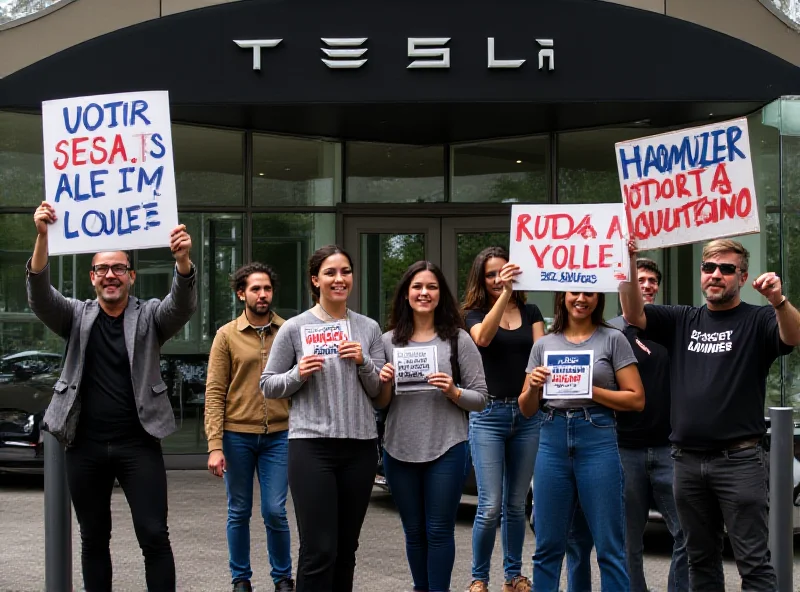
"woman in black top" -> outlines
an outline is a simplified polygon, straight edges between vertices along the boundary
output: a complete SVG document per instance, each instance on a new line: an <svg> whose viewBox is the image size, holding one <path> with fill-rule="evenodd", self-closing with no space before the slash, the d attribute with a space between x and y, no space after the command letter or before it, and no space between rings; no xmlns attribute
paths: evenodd
<svg viewBox="0 0 800 592"><path fill-rule="evenodd" d="M519 273L519 266L508 262L508 252L500 247L489 247L478 254L469 273L464 307L467 327L481 354L490 398L484 411L470 413L470 445L478 489L478 508L474 519L472 581L468 592L484 592L488 590L490 563L498 520L502 517L502 534L504 557L505 592L529 592L531 583L521 573L523 545L526 527L525 502L533 473L538 444L541 414L526 419L519 410L517 399L524 385L528 358L533 342L545 333L544 320L537 306L525 303L524 293L513 290L513 277Z"/></svg>

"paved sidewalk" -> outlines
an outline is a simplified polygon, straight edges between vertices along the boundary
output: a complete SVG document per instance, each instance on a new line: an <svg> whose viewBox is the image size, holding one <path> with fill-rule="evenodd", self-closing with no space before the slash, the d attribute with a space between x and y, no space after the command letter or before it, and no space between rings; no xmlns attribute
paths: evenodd
<svg viewBox="0 0 800 592"><path fill-rule="evenodd" d="M225 536L226 506L224 483L204 471L169 471L170 530L176 562L179 591L213 592L230 590L227 548ZM0 592L36 592L44 590L44 568L43 490L41 478L0 477ZM375 489L360 541L355 586L356 592L404 592L411 589L400 522L390 496ZM111 544L115 592L138 592L145 589L143 561L133 530L127 504L121 489L115 489L112 501L113 536ZM460 510L457 528L457 555L452 584L453 592L464 591L469 583L471 556L471 533L474 505L465 502ZM668 536L658 532L647 535L646 570L650 585L656 591L665 591L670 552ZM258 592L272 592L262 522L258 514L259 502L256 488L255 502L256 514L252 522L253 582ZM490 591L499 592L502 582L501 538L499 530L492 565ZM73 515L73 579L75 590L82 590L78 528ZM733 562L728 558L724 564L729 591L738 590L738 578ZM533 537L528 533L523 554L523 573L530 575ZM297 537L291 505L288 509L292 536L294 567L296 571ZM795 590L800 590L800 548L795 553ZM595 591L600 590L597 568L594 564Z"/></svg>

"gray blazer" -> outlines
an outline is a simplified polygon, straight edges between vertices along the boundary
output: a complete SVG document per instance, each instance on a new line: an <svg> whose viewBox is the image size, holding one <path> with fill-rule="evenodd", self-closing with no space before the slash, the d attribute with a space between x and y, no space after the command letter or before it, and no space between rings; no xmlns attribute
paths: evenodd
<svg viewBox="0 0 800 592"><path fill-rule="evenodd" d="M155 438L162 439L175 431L176 426L172 408L160 371L160 347L189 321L197 306L196 274L193 266L190 276L184 277L175 272L170 294L163 300L141 300L130 295L124 318L124 334L131 370L134 394L139 418L144 429ZM51 433L63 444L70 445L74 438L80 412L79 391L84 363L86 347L93 324L99 312L97 299L81 301L64 297L51 285L49 264L39 273L31 272L30 259L26 266L28 300L32 311L51 330L68 341L62 373L54 388L54 393L44 418L43 429Z"/></svg>

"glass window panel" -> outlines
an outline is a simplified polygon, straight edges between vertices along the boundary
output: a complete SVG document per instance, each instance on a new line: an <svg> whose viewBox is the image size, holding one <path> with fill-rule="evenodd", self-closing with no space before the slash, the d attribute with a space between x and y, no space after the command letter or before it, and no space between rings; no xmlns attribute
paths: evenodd
<svg viewBox="0 0 800 592"><path fill-rule="evenodd" d="M616 142L653 135L669 131L669 127L661 129L630 127L626 128L609 128L574 132L560 133L557 140L558 182L558 203L606 203L621 202L621 197L615 149Z"/></svg>
<svg viewBox="0 0 800 592"><path fill-rule="evenodd" d="M335 242L335 213L314 214L308 213L276 213L274 214L253 214L252 219L252 256L254 261L259 261L273 267L278 275L278 284L273 300L273 309L284 318L290 318L311 307L312 303L307 276L307 263L310 256L317 248Z"/></svg>
<svg viewBox="0 0 800 592"><path fill-rule="evenodd" d="M767 226L768 236L768 250L772 255L774 246L779 243L782 234L783 272L782 277L784 292L793 303L800 303L800 265L796 264L800 257L800 198L797 194L800 188L800 137L784 136L782 140L781 178L782 176L784 202L782 205L783 215L776 213L770 216L771 223ZM786 397L785 403L795 408L795 419L800 419L800 351L796 348L791 354L783 359L784 396ZM777 404L770 388L767 407ZM780 364L774 363L769 385L774 381L773 376L775 367ZM776 265L775 257L771 256L771 265ZM779 216L782 228L775 222ZM771 266L770 270L778 268Z"/></svg>
<svg viewBox="0 0 800 592"><path fill-rule="evenodd" d="M316 140L287 138L253 134L253 204L257 206L332 206L340 200L341 188L340 172L341 168L341 144Z"/></svg>
<svg viewBox="0 0 800 592"><path fill-rule="evenodd" d="M359 273L361 291L362 313L378 322L382 328L386 327L390 314L395 290L407 268L414 263L425 259L425 234L395 234L365 233L360 236L360 253L361 269L356 271Z"/></svg>
<svg viewBox="0 0 800 592"><path fill-rule="evenodd" d="M44 197L43 156L43 146L41 116L6 112L0 112L0 205L5 206L37 206Z"/></svg>
<svg viewBox="0 0 800 592"><path fill-rule="evenodd" d="M444 146L417 146L351 142L346 144L347 190L346 200L351 203L417 203L445 201L444 182Z"/></svg>
<svg viewBox="0 0 800 592"><path fill-rule="evenodd" d="M173 124L172 133L178 206L200 205L215 206L227 205L240 206L244 204L244 160L243 156L244 132L204 128L204 127Z"/></svg>
<svg viewBox="0 0 800 592"><path fill-rule="evenodd" d="M547 168L548 138L545 136L456 146L452 148L452 202L529 203L544 203L548 201L547 182Z"/></svg>

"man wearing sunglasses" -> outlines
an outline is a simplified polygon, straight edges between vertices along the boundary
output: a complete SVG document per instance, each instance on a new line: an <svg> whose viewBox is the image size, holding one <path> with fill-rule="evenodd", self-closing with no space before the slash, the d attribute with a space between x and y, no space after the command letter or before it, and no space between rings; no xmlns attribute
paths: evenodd
<svg viewBox="0 0 800 592"><path fill-rule="evenodd" d="M725 591L722 563L723 535L727 530L744 591L775 591L776 580L769 553L765 456L761 444L766 431L764 412L767 374L773 361L800 343L800 314L782 293L781 279L772 271L762 274L751 284L770 304L758 307L742 301L740 291L748 279L749 253L740 242L721 238L707 244L703 250L699 281L706 303L703 307L645 305L640 290L633 281L619 284L623 315L627 322L646 331L649 338L665 346L670 354L672 453L674 461L674 492L677 510L686 541L691 589L706 592ZM634 266L635 243L629 245ZM632 279L637 271L632 267Z"/></svg>
<svg viewBox="0 0 800 592"><path fill-rule="evenodd" d="M26 270L29 305L31 309L46 326L68 341L63 368L42 426L66 446L66 477L81 534L81 560L85 588L88 592L112 590L112 570L109 544L111 533L111 496L115 479L120 483L129 504L137 538L143 554L148 591L175 590L175 566L167 529L167 482L160 441L176 429L172 408L160 370L160 347L183 327L197 308L196 272L190 258L191 238L182 224L171 231L170 247L176 263L171 292L164 299L141 300L129 294L137 276L127 253L122 251L96 253L89 274L97 299L80 301L62 296L51 284L48 257L48 227L57 217L51 205L44 201L33 214L38 237Z"/></svg>

